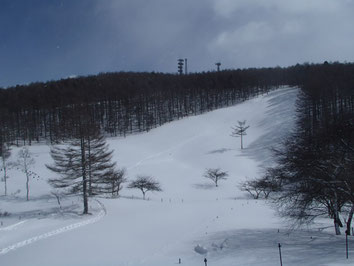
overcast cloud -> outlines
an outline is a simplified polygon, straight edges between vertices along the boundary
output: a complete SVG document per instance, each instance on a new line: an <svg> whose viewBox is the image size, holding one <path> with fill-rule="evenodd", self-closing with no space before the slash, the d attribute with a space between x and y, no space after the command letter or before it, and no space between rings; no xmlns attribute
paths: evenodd
<svg viewBox="0 0 354 266"><path fill-rule="evenodd" d="M285 66L306 62L341 61L354 62L354 1L348 0L166 0L3 0L0 15L0 86L6 86L62 78L74 75L96 74L100 72L119 71L142 71L177 72L177 58L188 58L189 70L195 72L215 70L215 62L221 61L223 68L237 68L271 66Z"/></svg>

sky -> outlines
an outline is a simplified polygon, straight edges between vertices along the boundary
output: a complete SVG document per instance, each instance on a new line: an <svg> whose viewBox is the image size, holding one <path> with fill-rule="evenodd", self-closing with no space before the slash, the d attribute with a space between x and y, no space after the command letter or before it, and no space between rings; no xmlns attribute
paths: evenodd
<svg viewBox="0 0 354 266"><path fill-rule="evenodd" d="M55 80L69 77L96 74L102 72L137 71L177 73L177 58L188 58L188 71L193 72L212 71L216 69L215 62L221 62L221 69L286 66L307 62L312 63L320 63L325 61L354 62L354 0L177 0L1 0L0 17L0 88L40 81Z"/></svg>

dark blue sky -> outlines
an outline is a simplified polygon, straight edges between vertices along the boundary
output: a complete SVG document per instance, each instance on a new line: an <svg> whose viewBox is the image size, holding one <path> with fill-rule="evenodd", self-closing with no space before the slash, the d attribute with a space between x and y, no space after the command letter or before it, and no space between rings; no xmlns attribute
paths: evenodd
<svg viewBox="0 0 354 266"><path fill-rule="evenodd" d="M177 58L188 58L190 71L206 71L215 69L214 63L221 60L222 68L233 68L271 66L284 66L306 62L341 61L354 61L354 4L352 0L184 0L177 1L172 0L1 0L0 17L0 86L4 87L38 81L44 81L78 75L96 74L100 72L123 71L144 71L177 72Z"/></svg>

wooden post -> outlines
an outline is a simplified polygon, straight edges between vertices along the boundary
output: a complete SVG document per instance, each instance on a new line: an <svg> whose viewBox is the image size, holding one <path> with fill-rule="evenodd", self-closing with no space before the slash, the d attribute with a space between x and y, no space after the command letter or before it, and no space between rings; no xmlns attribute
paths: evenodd
<svg viewBox="0 0 354 266"><path fill-rule="evenodd" d="M346 237L346 259L348 259L348 234L349 234L348 230L345 231Z"/></svg>
<svg viewBox="0 0 354 266"><path fill-rule="evenodd" d="M278 244L279 251L280 261L280 265L282 266L283 265L282 262L281 247L281 245L279 242Z"/></svg>

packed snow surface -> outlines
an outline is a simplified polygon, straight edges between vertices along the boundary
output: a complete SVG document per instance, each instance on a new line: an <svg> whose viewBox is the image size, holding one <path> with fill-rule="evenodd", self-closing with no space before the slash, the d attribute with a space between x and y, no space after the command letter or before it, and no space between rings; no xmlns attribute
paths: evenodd
<svg viewBox="0 0 354 266"><path fill-rule="evenodd" d="M323 220L304 230L290 230L287 221L281 219L266 201L252 199L237 186L248 178L260 177L263 167L274 164L269 148L276 146L293 130L295 119L295 103L298 89L285 87L237 105L170 123L145 133L121 138L109 138L108 142L120 167L126 167L130 181L138 174L153 175L161 184L163 192L147 194L147 200L143 200L140 191L123 189L119 199L90 199L90 215L81 216L82 206L81 199L77 197L62 198L60 209L46 180L53 175L44 165L51 162L48 145L42 144L29 147L36 161L33 169L40 177L30 180L30 202L25 201L25 176L15 169L9 171L10 178L8 182L9 196L1 198L0 212L8 211L11 215L0 218L0 266L79 265L128 265L136 266L143 265L159 266L176 265L180 261L182 265L203 266L206 258L208 266L253 265L280 265L278 244L281 243L283 265L350 265L354 263L354 254L350 250L349 259L345 258L345 236L335 236L328 220ZM203 176L205 168L219 168L229 173L228 180L220 180L218 188ZM231 127L244 119L250 127L244 140L245 150L240 150L240 139L231 137ZM18 148L13 148L11 160L15 160ZM2 182L0 194L4 194ZM353 240L349 244L354 246Z"/></svg>

